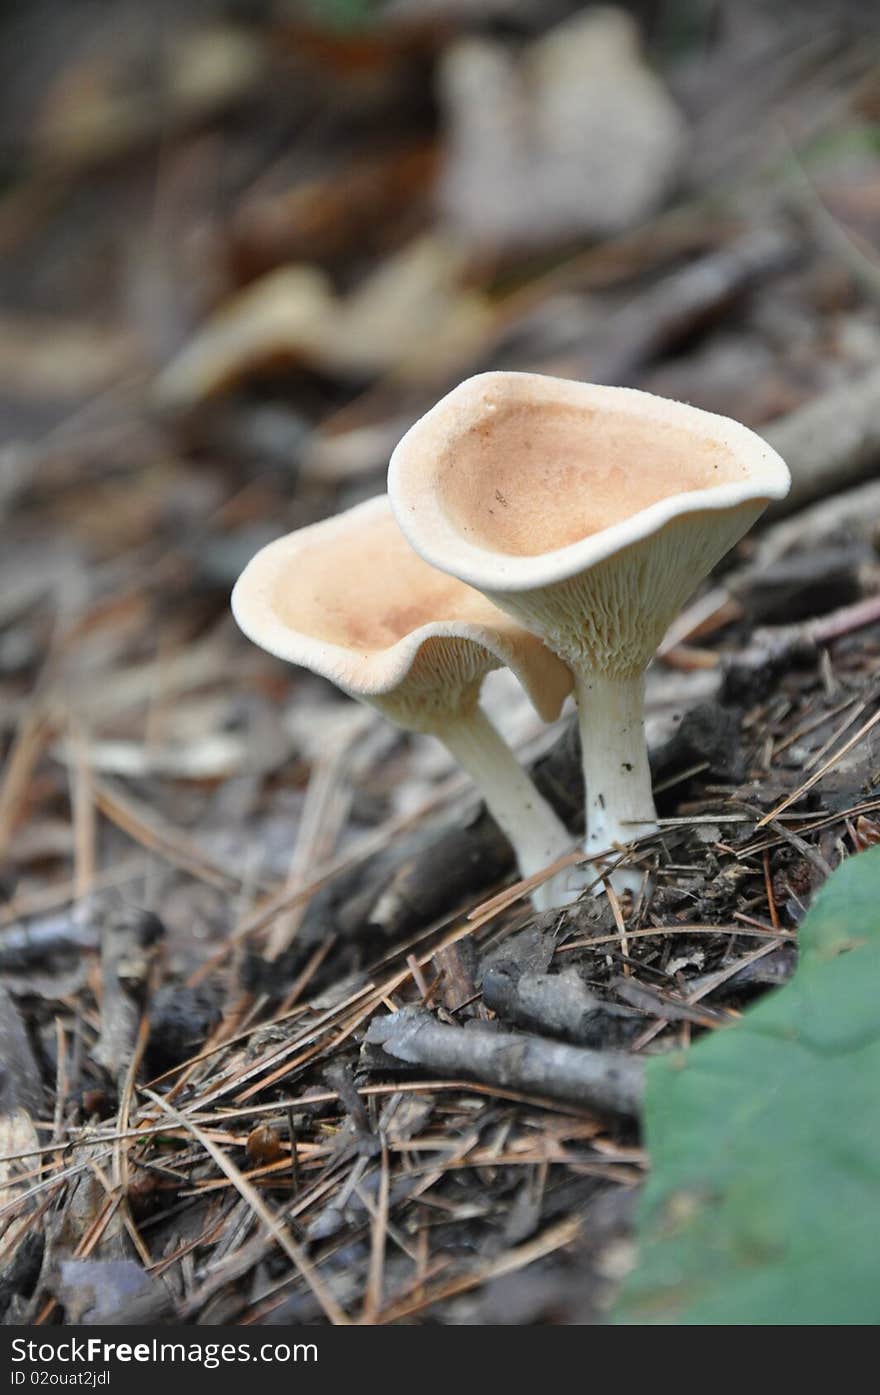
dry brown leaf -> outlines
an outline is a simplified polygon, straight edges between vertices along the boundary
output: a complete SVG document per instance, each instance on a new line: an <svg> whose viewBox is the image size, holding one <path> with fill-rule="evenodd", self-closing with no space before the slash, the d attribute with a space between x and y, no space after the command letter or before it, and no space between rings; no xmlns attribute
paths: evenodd
<svg viewBox="0 0 880 1395"><path fill-rule="evenodd" d="M428 195L436 173L438 154L435 141L421 141L374 154L359 150L354 157L306 179L295 177L292 167L286 187L257 191L244 199L236 212L233 227L236 262L250 277L287 261L316 261L324 265L339 258L364 256L366 252L382 252L405 241L426 220Z"/></svg>
<svg viewBox="0 0 880 1395"><path fill-rule="evenodd" d="M24 1108L16 1108L0 1117L0 1265L6 1263L18 1247L27 1227L27 1213L22 1217L20 1206L12 1216L2 1216L3 1209L25 1193L33 1181L18 1180L25 1174L32 1172L39 1159L38 1151L40 1142L30 1115ZM16 1161L4 1161L17 1154L31 1154ZM25 1203L29 1210L33 1203Z"/></svg>
<svg viewBox="0 0 880 1395"><path fill-rule="evenodd" d="M137 363L137 347L132 336L110 326L32 314L25 316L8 313L0 316L0 393L40 404L47 399L76 401L106 388L134 369Z"/></svg>
<svg viewBox="0 0 880 1395"><path fill-rule="evenodd" d="M320 361L327 349L329 328L337 308L329 280L318 269L306 266L289 266L270 273L227 301L202 327L192 340L161 374L156 388L159 404L170 409L184 408L219 393L249 371L266 367L275 360Z"/></svg>
<svg viewBox="0 0 880 1395"><path fill-rule="evenodd" d="M452 367L477 351L495 318L484 295L459 287L464 267L461 251L445 237L428 236L417 239L384 263L345 300L335 297L328 279L316 267L292 266L272 272L234 297L206 323L180 355L165 369L157 384L158 401L167 408L181 409L198 403L244 377L279 362L307 365L334 374L364 379L393 369L402 377L419 379Z"/></svg>
<svg viewBox="0 0 880 1395"><path fill-rule="evenodd" d="M113 38L103 50L73 62L52 87L36 122L34 142L39 159L53 167L83 168L120 156L139 143L155 138L164 130L207 117L248 94L264 69L263 45L243 28L218 23L175 35L175 41L164 46L160 63L153 65L135 28L120 42L120 28L111 28Z"/></svg>
<svg viewBox="0 0 880 1395"><path fill-rule="evenodd" d="M478 248L512 250L540 246L580 236L608 236L633 226L659 205L678 171L685 149L685 123L665 88L644 63L635 22L619 8L594 8L576 15L527 47L519 61L502 43L467 37L451 47L441 68L441 95L447 114L450 153L443 181L443 203L455 226Z"/></svg>

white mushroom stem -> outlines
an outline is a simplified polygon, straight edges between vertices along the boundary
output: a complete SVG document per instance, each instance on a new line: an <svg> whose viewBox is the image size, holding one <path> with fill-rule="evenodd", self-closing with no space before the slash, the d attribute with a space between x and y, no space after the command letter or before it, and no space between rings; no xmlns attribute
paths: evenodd
<svg viewBox="0 0 880 1395"><path fill-rule="evenodd" d="M644 726L644 673L630 679L612 679L594 670L575 674L575 681L585 786L585 852L593 856L656 830L657 826ZM621 868L612 873L611 881L616 891L637 891L644 881L640 873Z"/></svg>
<svg viewBox="0 0 880 1395"><path fill-rule="evenodd" d="M481 708L477 706L468 713L433 729L433 734L441 740L457 762L470 776L482 795L489 811L513 847L522 877L527 878L539 872L572 850L573 839L550 805L538 792L531 780ZM582 870L578 866L565 868L533 891L532 900L537 910L548 909L574 900L583 884Z"/></svg>

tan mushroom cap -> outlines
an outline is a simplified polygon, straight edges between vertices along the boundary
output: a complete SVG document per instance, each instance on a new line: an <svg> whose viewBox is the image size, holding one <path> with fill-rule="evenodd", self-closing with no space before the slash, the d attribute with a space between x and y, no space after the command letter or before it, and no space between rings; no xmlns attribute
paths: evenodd
<svg viewBox="0 0 880 1395"><path fill-rule="evenodd" d="M569 671L540 641L471 587L425 563L409 546L394 519L387 495L381 495L334 517L281 538L262 549L245 568L232 593L232 610L240 627L255 643L281 658L319 673L353 696L375 703L401 724L424 728L475 703L483 676L503 664L514 670L542 718L553 721L573 684Z"/></svg>
<svg viewBox="0 0 880 1395"><path fill-rule="evenodd" d="M598 386L525 373L492 372L467 379L417 422L395 449L389 472L389 493L398 522L421 556L479 589L545 635L568 662L588 661L610 670L629 668L636 649L645 663L668 622L698 582L751 525L770 499L785 496L791 483L786 465L761 438L737 422L634 389ZM552 594L552 611L572 613L548 618L545 601Z"/></svg>

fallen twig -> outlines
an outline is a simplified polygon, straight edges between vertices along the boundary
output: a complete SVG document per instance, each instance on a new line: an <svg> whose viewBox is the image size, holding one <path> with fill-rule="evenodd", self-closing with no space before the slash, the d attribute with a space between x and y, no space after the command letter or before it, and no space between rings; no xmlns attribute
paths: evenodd
<svg viewBox="0 0 880 1395"><path fill-rule="evenodd" d="M639 1110L643 1077L641 1065L622 1053L599 1052L525 1035L496 1032L482 1027L469 1030L441 1024L421 1007L407 1007L387 1017L374 1020L367 1031L366 1042L409 1064L459 1074L489 1083L541 1094L616 1115L635 1116Z"/></svg>
<svg viewBox="0 0 880 1395"><path fill-rule="evenodd" d="M792 489L786 499L772 506L771 512L777 515L793 512L807 504L871 476L880 462L880 369L874 368L863 377L838 387L770 424L762 433L787 462L792 473Z"/></svg>
<svg viewBox="0 0 880 1395"><path fill-rule="evenodd" d="M526 972L515 978L505 972L503 964L486 972L483 981L483 1001L505 1021L525 1029L561 1037L576 1044L593 1044L598 1036L597 1025L603 1021L606 1006L614 1012L614 1005L607 1005L588 989L577 970L568 969L556 974Z"/></svg>

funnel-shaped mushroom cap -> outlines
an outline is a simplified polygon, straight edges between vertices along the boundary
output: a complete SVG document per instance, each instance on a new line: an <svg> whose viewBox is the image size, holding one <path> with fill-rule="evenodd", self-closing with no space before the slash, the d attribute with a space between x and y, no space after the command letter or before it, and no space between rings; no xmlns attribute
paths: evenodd
<svg viewBox="0 0 880 1395"><path fill-rule="evenodd" d="M430 730L437 723L473 707L486 672L505 664L516 673L542 718L554 720L573 683L568 669L535 637L472 588L428 565L410 548L393 518L387 495L381 495L332 518L290 534L264 547L249 563L233 590L232 607L237 623L253 641L276 656L321 674L351 695L374 704L400 724L416 730Z"/></svg>
<svg viewBox="0 0 880 1395"><path fill-rule="evenodd" d="M409 430L393 454L389 474L389 495L399 524L422 558L476 587L542 635L567 662L624 678L644 668L673 616L707 572L756 520L770 499L785 496L791 483L786 465L759 436L734 421L640 391L585 384L531 374L496 372L475 376L458 386Z"/></svg>

